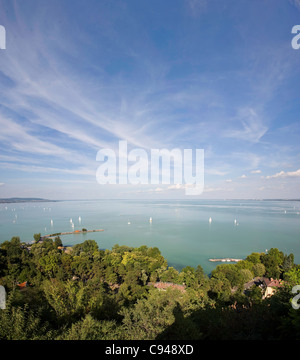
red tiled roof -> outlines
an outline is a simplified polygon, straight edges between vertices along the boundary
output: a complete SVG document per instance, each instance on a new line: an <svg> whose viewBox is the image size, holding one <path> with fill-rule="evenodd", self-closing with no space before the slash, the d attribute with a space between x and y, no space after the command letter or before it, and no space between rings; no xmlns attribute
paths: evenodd
<svg viewBox="0 0 300 360"><path fill-rule="evenodd" d="M158 282L156 283L150 283L147 285L152 285L157 288L159 289L163 289L164 290L170 287L174 289L180 290L181 291L185 291L185 286L183 285L171 283L165 282Z"/></svg>
<svg viewBox="0 0 300 360"><path fill-rule="evenodd" d="M20 284L17 284L21 290L22 289L25 288L27 285L27 281Z"/></svg>
<svg viewBox="0 0 300 360"><path fill-rule="evenodd" d="M267 287L281 287L283 284L281 280L270 278L272 279L265 278L264 281Z"/></svg>

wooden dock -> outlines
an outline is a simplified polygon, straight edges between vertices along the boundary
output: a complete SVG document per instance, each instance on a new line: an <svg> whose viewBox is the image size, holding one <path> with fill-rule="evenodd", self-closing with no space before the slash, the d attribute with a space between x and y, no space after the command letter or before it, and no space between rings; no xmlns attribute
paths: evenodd
<svg viewBox="0 0 300 360"><path fill-rule="evenodd" d="M237 262L242 261L242 259L230 258L220 258L216 259L209 259L209 261L214 262Z"/></svg>

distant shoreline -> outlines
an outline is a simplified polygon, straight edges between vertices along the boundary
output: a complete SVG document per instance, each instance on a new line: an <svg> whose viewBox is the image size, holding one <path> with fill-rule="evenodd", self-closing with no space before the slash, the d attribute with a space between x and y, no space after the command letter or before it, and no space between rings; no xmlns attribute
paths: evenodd
<svg viewBox="0 0 300 360"><path fill-rule="evenodd" d="M41 198L20 198L14 197L16 198L0 198L0 204L9 203L23 203L30 202L28 203L43 202L54 202L77 201L108 201L106 200L113 201L148 201L154 199L138 199L140 198L124 199L108 198L102 199L67 199L53 200ZM159 199L162 201L183 201L181 200L187 201L187 200L192 202L197 201L235 201L239 202L246 201L290 201L300 202L300 199L286 199L282 198L266 199L213 199L190 199L182 198L176 199L170 198L172 199Z"/></svg>
<svg viewBox="0 0 300 360"><path fill-rule="evenodd" d="M52 200L40 198L1 198L0 200L0 204L3 203L17 203L34 202L57 202L60 200Z"/></svg>

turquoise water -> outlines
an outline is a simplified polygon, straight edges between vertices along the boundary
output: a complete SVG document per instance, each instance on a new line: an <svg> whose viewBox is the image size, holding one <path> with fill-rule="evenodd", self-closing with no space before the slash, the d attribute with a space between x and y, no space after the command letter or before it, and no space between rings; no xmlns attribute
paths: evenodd
<svg viewBox="0 0 300 360"><path fill-rule="evenodd" d="M194 266L201 265L207 274L218 264L209 262L209 258L219 258L224 257L243 258L252 252L262 252L275 246L286 254L293 253L295 257L295 262L300 264L300 201L254 201L236 200L232 201L202 200L189 201L179 200L89 200L87 201L71 201L32 203L0 204L0 243L14 236L20 236L22 241L32 242L34 233L46 234L76 230L84 228L91 229L104 229L105 232L61 236L64 245L73 245L88 239L95 239L101 249L111 249L114 244L133 246L146 245L150 247L158 247L170 266L175 266L178 270L187 265ZM148 221L152 217L152 224ZM73 229L71 221L75 224ZM208 223L211 216L212 222Z"/></svg>

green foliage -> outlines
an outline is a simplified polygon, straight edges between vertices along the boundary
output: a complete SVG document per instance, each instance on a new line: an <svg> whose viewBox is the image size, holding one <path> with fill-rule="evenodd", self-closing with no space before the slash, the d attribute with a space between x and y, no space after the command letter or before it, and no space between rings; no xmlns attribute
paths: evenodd
<svg viewBox="0 0 300 360"><path fill-rule="evenodd" d="M54 333L47 322L42 321L41 316L41 310L30 309L28 303L23 306L13 306L12 302L14 295L13 293L7 298L6 308L0 310L0 340L49 340L54 337Z"/></svg>
<svg viewBox="0 0 300 360"><path fill-rule="evenodd" d="M246 294L249 299L250 302L253 303L260 303L262 300L262 290L259 286L253 285L247 292Z"/></svg>
<svg viewBox="0 0 300 360"><path fill-rule="evenodd" d="M257 263L253 264L252 270L255 277L260 277L264 276L265 272L266 274L266 269L264 265L265 264L260 263Z"/></svg>
<svg viewBox="0 0 300 360"><path fill-rule="evenodd" d="M98 245L95 240L87 240L82 243L83 244L78 244L73 247L73 251L75 255L79 255L83 253L84 253L89 256L93 256L94 253L98 251Z"/></svg>
<svg viewBox="0 0 300 360"><path fill-rule="evenodd" d="M116 245L110 250L100 250L95 240L87 240L68 249L58 249L62 244L60 237L40 239L40 234L35 234L36 243L32 244L23 244L18 236L0 244L0 284L5 286L8 293L7 308L0 311L0 339L13 339L112 340L145 339L167 340L204 339L277 339L286 338L299 339L299 315L291 306L291 286L300 284L300 266L294 264L294 254L285 255L277 249L272 249L267 253L252 253L243 260L235 264L222 264L217 266L208 277L201 266L194 267L186 266L181 271L169 266L157 247L140 246L136 248ZM244 285L255 277L264 277L283 278L287 285L280 289L269 299L262 299L262 289L255 285L245 292ZM169 287L157 289L149 284L159 282ZM29 285L19 291L18 284L25 282Z"/></svg>
<svg viewBox="0 0 300 360"><path fill-rule="evenodd" d="M41 233L37 233L33 235L33 237L36 243L37 242L39 241L41 237Z"/></svg>
<svg viewBox="0 0 300 360"><path fill-rule="evenodd" d="M271 248L268 253L261 256L261 261L264 265L266 269L266 276L272 278L280 278L282 272L281 268L281 264L282 266L284 259L284 253L275 248Z"/></svg>
<svg viewBox="0 0 300 360"><path fill-rule="evenodd" d="M185 300L180 292L169 289L163 293L155 289L150 292L148 297L143 299L138 300L134 306L130 308L125 308L121 311L121 315L124 316L122 323L121 331L123 335L123 340L153 340L159 337L164 338L163 333L178 320L182 316L181 304L183 304ZM178 324L177 334L176 338L178 339L182 338L179 334L188 330ZM185 322L182 320L181 325ZM191 338L187 336L186 338Z"/></svg>
<svg viewBox="0 0 300 360"><path fill-rule="evenodd" d="M85 318L73 324L70 329L68 329L66 333L57 338L60 340L118 340L118 335L117 326L115 321L101 321L95 320L89 313Z"/></svg>
<svg viewBox="0 0 300 360"><path fill-rule="evenodd" d="M163 282L171 282L178 283L180 281L179 278L179 272L173 267L168 267L162 274L160 277L160 280Z"/></svg>
<svg viewBox="0 0 300 360"><path fill-rule="evenodd" d="M284 274L284 280L290 284L292 286L299 285L300 283L300 269L299 264L298 266L291 269Z"/></svg>
<svg viewBox="0 0 300 360"><path fill-rule="evenodd" d="M63 322L71 322L75 319L79 318L83 315L84 303L86 299L86 293L85 288L82 283L78 283L71 280L66 281L68 282L63 282L55 279L48 281L44 281L43 286L44 293L47 300L49 304L54 310L56 314L58 321Z"/></svg>
<svg viewBox="0 0 300 360"><path fill-rule="evenodd" d="M250 262L254 264L258 264L261 263L261 255L263 254L259 253L253 253L249 255L248 255L245 260Z"/></svg>
<svg viewBox="0 0 300 360"><path fill-rule="evenodd" d="M54 242L54 244L55 248L60 247L62 246L62 242L60 236L56 236Z"/></svg>

